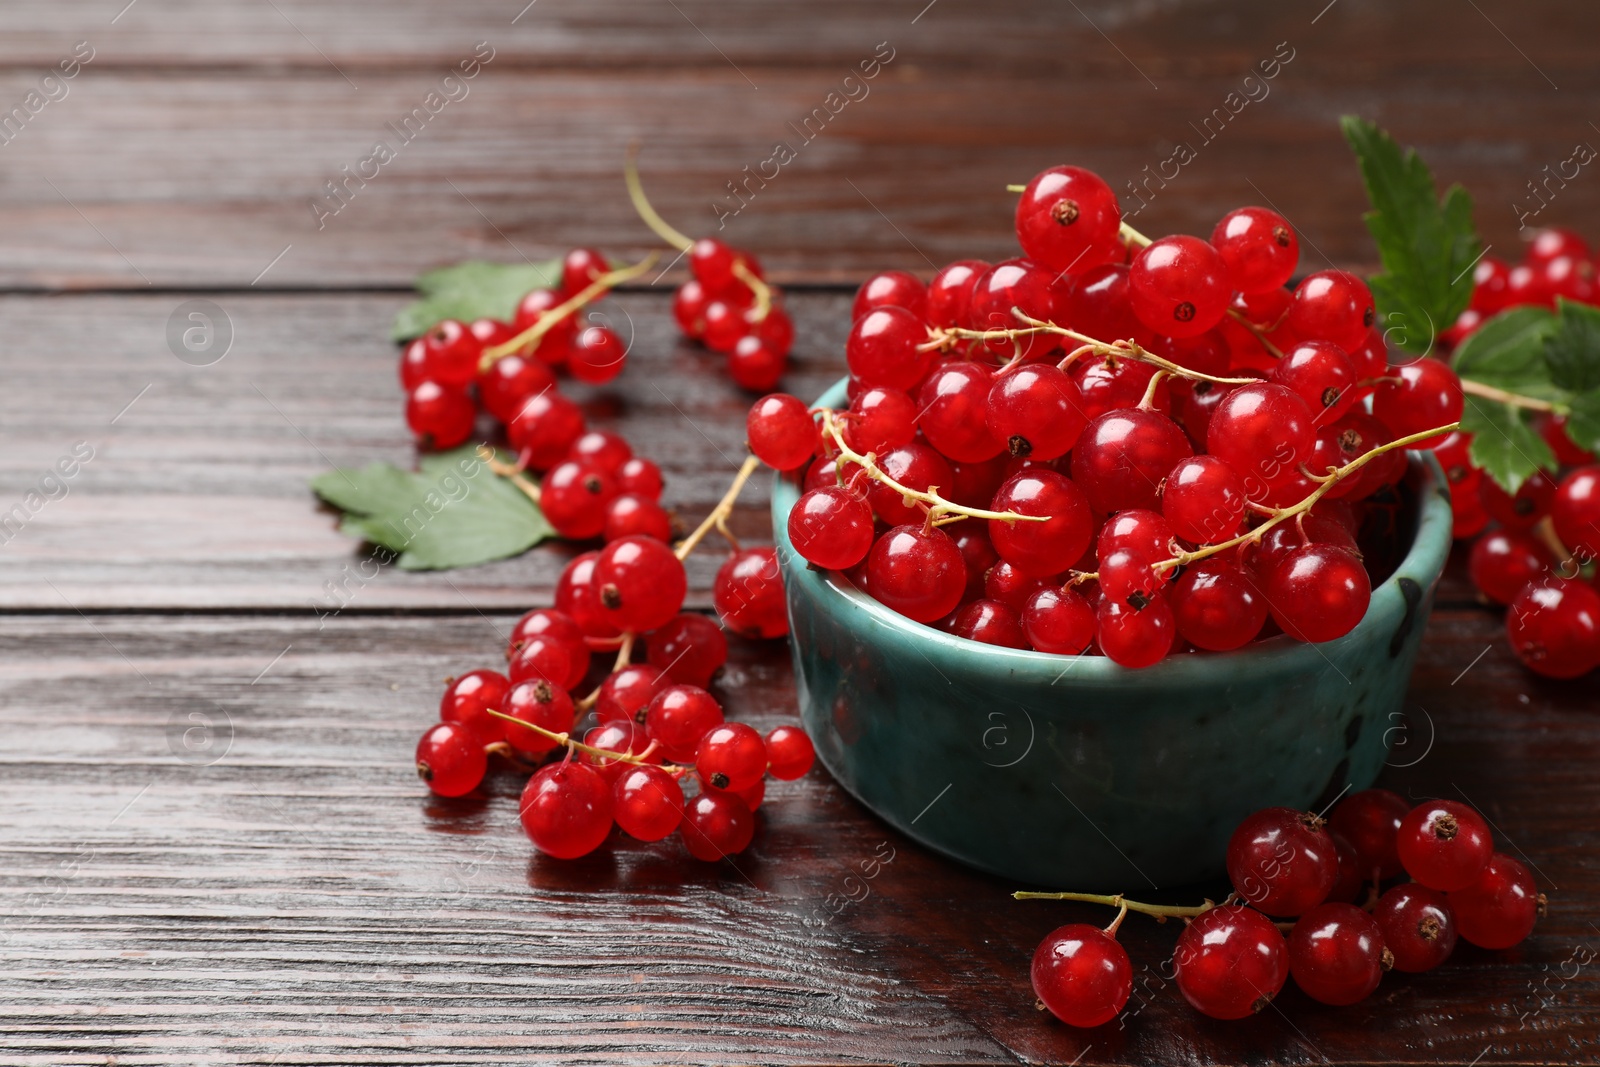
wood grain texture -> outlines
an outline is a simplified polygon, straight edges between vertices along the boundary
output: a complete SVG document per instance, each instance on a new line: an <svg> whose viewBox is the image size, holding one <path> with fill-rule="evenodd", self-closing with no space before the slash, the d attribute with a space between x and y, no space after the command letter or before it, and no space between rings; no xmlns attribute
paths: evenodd
<svg viewBox="0 0 1600 1067"><path fill-rule="evenodd" d="M1010 901L1010 885L954 866L880 826L822 773L771 788L756 844L734 864L698 865L672 841L651 847L623 841L570 864L533 856L516 821L517 776L498 774L480 799L430 801L408 769L414 738L433 716L441 676L491 662L510 616L334 620L322 629L296 618L46 617L0 619L0 719L9 742L0 757L0 1061L15 1063L865 1062L1340 1063L1593 1062L1595 970L1563 962L1600 941L1594 930L1600 732L1586 685L1538 683L1515 664L1486 612L1448 611L1430 629L1407 709L1422 708L1383 782L1412 796L1468 796L1494 822L1504 847L1532 859L1552 913L1522 948L1499 954L1465 948L1428 976L1388 976L1376 997L1350 1010L1321 1008L1290 988L1271 1011L1240 1025L1198 1020L1160 973L1175 931L1135 917L1123 929L1143 984L1124 1025L1072 1032L1034 1011L1025 966L1035 944L1055 924L1109 919L1105 909ZM718 690L731 716L768 728L795 716L791 676L783 646L738 642ZM1191 899L1218 886L1169 888L1163 898ZM860 866L893 850L866 880Z"/></svg>

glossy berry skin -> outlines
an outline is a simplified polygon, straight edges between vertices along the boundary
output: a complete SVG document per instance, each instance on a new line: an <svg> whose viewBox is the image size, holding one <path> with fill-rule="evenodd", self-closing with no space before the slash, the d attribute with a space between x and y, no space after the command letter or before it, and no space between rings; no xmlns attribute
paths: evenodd
<svg viewBox="0 0 1600 1067"><path fill-rule="evenodd" d="M908 272L899 270L888 270L875 275L867 280L858 290L852 303L851 318L853 322L875 308L884 307L897 307L905 309L920 318L924 317L927 307L927 289L920 280Z"/></svg>
<svg viewBox="0 0 1600 1067"><path fill-rule="evenodd" d="M1445 892L1467 888L1481 875L1494 851L1490 828L1481 815L1467 805L1449 800L1434 800L1419 804L1405 816L1397 833L1397 851L1404 869L1417 883Z"/></svg>
<svg viewBox="0 0 1600 1067"><path fill-rule="evenodd" d="M1334 1006L1346 1006L1363 1000L1376 989L1384 972L1386 951L1379 925L1365 912L1349 903L1326 903L1311 909L1297 921L1287 940L1290 971L1297 985L1314 1000Z"/></svg>
<svg viewBox="0 0 1600 1067"><path fill-rule="evenodd" d="M1391 375L1400 379L1398 383L1386 381L1378 386L1373 395L1373 414L1399 438L1459 421L1464 407L1464 397L1459 378L1443 362L1425 357L1403 367L1391 368ZM1407 446L1414 449L1429 449L1442 442L1446 434L1438 434Z"/></svg>
<svg viewBox="0 0 1600 1067"><path fill-rule="evenodd" d="M1508 530L1525 531L1533 528L1551 511L1557 490L1556 484L1543 470L1537 470L1525 480L1515 494L1509 494L1491 478L1486 477L1479 480L1479 495L1482 503L1493 519Z"/></svg>
<svg viewBox="0 0 1600 1067"><path fill-rule="evenodd" d="M1031 647L1040 652L1069 655L1081 655L1094 640L1096 629L1096 610L1082 594L1071 588L1045 587L1034 592L1027 600L1021 616L1026 637Z"/></svg>
<svg viewBox="0 0 1600 1067"><path fill-rule="evenodd" d="M1075 482L1046 468L1026 468L1006 480L990 502L990 510L1029 516L1049 516L1043 521L989 519L989 538L1000 557L1026 576L1043 578L1058 574L1084 553L1093 535L1093 522L1088 500Z"/></svg>
<svg viewBox="0 0 1600 1067"><path fill-rule="evenodd" d="M1366 885L1361 874L1361 863L1354 848L1342 835L1330 829L1329 833L1335 845L1338 862L1338 873L1333 887L1324 903L1354 903L1366 898Z"/></svg>
<svg viewBox="0 0 1600 1067"><path fill-rule="evenodd" d="M608 475L596 467L580 461L569 460L558 464L548 471L540 486L540 508L560 536L573 540L582 540L598 536L605 529L606 506L616 494L614 483Z"/></svg>
<svg viewBox="0 0 1600 1067"><path fill-rule="evenodd" d="M1247 507L1243 483L1236 472L1224 461L1212 455L1205 454L1181 459L1166 476L1162 484L1160 504L1162 513L1177 535L1196 544L1211 544L1228 540L1238 533Z"/></svg>
<svg viewBox="0 0 1600 1067"><path fill-rule="evenodd" d="M564 458L573 444L585 431L585 417L574 402L552 389L530 397L507 425L507 437L512 448L526 465L536 470L546 470Z"/></svg>
<svg viewBox="0 0 1600 1067"><path fill-rule="evenodd" d="M691 339L701 339L705 331L705 312L710 302L710 298L701 284L697 279L691 279L676 290L673 302L673 315L683 333Z"/></svg>
<svg viewBox="0 0 1600 1067"><path fill-rule="evenodd" d="M1207 431L1207 451L1230 465L1244 481L1247 495L1255 499L1270 485L1294 473L1297 465L1311 458L1315 439L1314 416L1301 397L1279 384L1244 385L1229 392L1211 415Z"/></svg>
<svg viewBox="0 0 1600 1067"><path fill-rule="evenodd" d="M928 285L926 315L929 325L944 328L962 326L968 321L972 292L980 277L990 269L991 264L980 260L960 260L947 265L938 271Z"/></svg>
<svg viewBox="0 0 1600 1067"><path fill-rule="evenodd" d="M476 417L476 407L463 388L447 386L434 381L424 381L411 391L406 400L405 417L408 425L421 443L438 450L450 449L460 445L473 435Z"/></svg>
<svg viewBox="0 0 1600 1067"><path fill-rule="evenodd" d="M1560 679L1578 678L1600 665L1600 594L1580 580L1546 577L1526 585L1510 603L1506 616L1507 630L1513 650L1526 667L1543 676Z"/></svg>
<svg viewBox="0 0 1600 1067"><path fill-rule="evenodd" d="M994 381L987 400L987 422L990 433L1004 443L1011 455L1039 461L1053 460L1069 452L1089 421L1083 412L1083 397L1075 381L1065 372L1052 365L1024 366Z"/></svg>
<svg viewBox="0 0 1600 1067"><path fill-rule="evenodd" d="M575 706L566 688L543 678L532 678L514 683L507 695L505 713L515 718L555 733L569 732L575 723ZM553 750L556 742L533 730L505 723L505 739L521 754L537 759Z"/></svg>
<svg viewBox="0 0 1600 1067"><path fill-rule="evenodd" d="M739 339L727 354L726 367L730 378L742 388L752 392L764 393L772 390L778 385L787 369L787 358L776 351L756 334L750 334Z"/></svg>
<svg viewBox="0 0 1600 1067"><path fill-rule="evenodd" d="M1437 967L1449 957L1457 941L1457 926L1445 894L1415 883L1404 883L1388 890L1379 899L1371 915L1378 924L1386 946L1394 957L1394 969L1406 973L1422 973Z"/></svg>
<svg viewBox="0 0 1600 1067"><path fill-rule="evenodd" d="M1536 426L1541 436L1551 448L1559 463L1564 466L1579 466L1593 463L1596 457L1594 453L1578 447L1570 436L1567 429L1568 420L1564 415L1544 414L1536 419Z"/></svg>
<svg viewBox="0 0 1600 1067"><path fill-rule="evenodd" d="M1175 978L1180 991L1193 1007L1211 1017L1224 1020L1243 1019L1263 1009L1281 989L1289 975L1287 946L1275 925L1261 913L1243 905L1228 905L1208 910L1192 921L1179 936L1173 958Z"/></svg>
<svg viewBox="0 0 1600 1067"><path fill-rule="evenodd" d="M1344 837L1354 848L1361 866L1363 881L1390 880L1403 871L1397 849L1397 837L1400 826L1411 807L1400 795L1386 789L1371 788L1350 794L1335 806L1329 818L1329 828Z"/></svg>
<svg viewBox="0 0 1600 1067"><path fill-rule="evenodd" d="M846 341L846 358L852 376L867 385L911 390L927 375L937 357L932 351L920 351L918 347L928 340L926 327L918 316L902 307L879 307L868 312L853 324Z"/></svg>
<svg viewBox="0 0 1600 1067"><path fill-rule="evenodd" d="M1468 562L1468 572L1473 585L1484 597L1497 604L1510 604L1528 584L1544 576L1555 562L1544 544L1529 534L1505 530L1495 530L1482 535L1473 543Z"/></svg>
<svg viewBox="0 0 1600 1067"><path fill-rule="evenodd" d="M1146 327L1162 335L1177 338L1193 337L1211 330L1225 315L1233 290L1224 260L1212 245L1196 237L1178 235L1157 239L1141 251L1131 263L1128 281L1132 310Z"/></svg>
<svg viewBox="0 0 1600 1067"><path fill-rule="evenodd" d="M620 756L642 757L649 749L650 741L643 726L630 719L616 719L591 728L583 733L582 743L588 746ZM576 757L578 761L594 768L611 784L633 764L620 759L581 751ZM648 758L652 763L661 763L660 755L653 751Z"/></svg>
<svg viewBox="0 0 1600 1067"><path fill-rule="evenodd" d="M680 832L686 848L692 856L703 861L712 862L743 851L751 842L754 832L754 817L747 803L735 794L710 789L687 802Z"/></svg>
<svg viewBox="0 0 1600 1067"><path fill-rule="evenodd" d="M605 383L617 377L624 368L628 351L627 346L615 332L604 326L590 326L578 333L570 348L567 365L569 373L577 380L593 384Z"/></svg>
<svg viewBox="0 0 1600 1067"><path fill-rule="evenodd" d="M954 476L947 461L930 447L914 442L877 457L880 468L902 486L919 491L926 491L935 486L947 486L953 482ZM901 493L878 481L870 481L867 488L868 500L878 518L888 525L919 523L924 520L925 511L919 507L906 505Z"/></svg>
<svg viewBox="0 0 1600 1067"><path fill-rule="evenodd" d="M755 786L767 771L768 757L764 741L758 732L744 723L724 722L707 731L698 744L695 762L696 772L704 783L715 789L740 792Z"/></svg>
<svg viewBox="0 0 1600 1067"><path fill-rule="evenodd" d="M879 454L910 443L915 436L919 409L910 396L901 390L873 387L858 392L852 399L844 417L846 442L857 452Z"/></svg>
<svg viewBox="0 0 1600 1067"><path fill-rule="evenodd" d="M1135 609L1108 597L1101 600L1096 613L1096 626L1099 645L1106 656L1121 666L1132 669L1150 666L1164 658L1171 649L1176 631L1174 616L1166 599L1158 597L1141 608Z"/></svg>
<svg viewBox="0 0 1600 1067"><path fill-rule="evenodd" d="M1344 350L1327 342L1307 341L1299 344L1284 354L1270 373L1269 380L1298 394L1313 414L1315 424L1320 426L1332 422L1348 411L1356 399L1357 373L1351 360Z"/></svg>
<svg viewBox="0 0 1600 1067"><path fill-rule="evenodd" d="M732 553L719 569L713 584L713 603L725 627L735 633L754 638L777 638L789 633L783 583L775 548L764 546L745 549Z"/></svg>
<svg viewBox="0 0 1600 1067"><path fill-rule="evenodd" d="M1371 596L1370 578L1361 563L1350 551L1333 545L1313 544L1289 552L1263 576L1263 590L1273 617L1279 627L1296 640L1310 642L1333 640L1350 632L1365 615Z"/></svg>
<svg viewBox="0 0 1600 1067"><path fill-rule="evenodd" d="M610 675L601 684L596 695L595 712L601 722L627 720L643 724L646 709L657 694L672 683L663 671L651 664L633 664L624 667Z"/></svg>
<svg viewBox="0 0 1600 1067"><path fill-rule="evenodd" d="M488 714L490 710L505 712L505 699L511 684L505 676L495 671L479 669L469 672L451 681L443 694L440 707L440 722L457 724L487 743L503 740L505 729L503 722Z"/></svg>
<svg viewBox="0 0 1600 1067"><path fill-rule="evenodd" d="M656 629L678 613L686 596L687 581L683 566L668 546L654 538L634 536L608 543L596 560L593 580L597 588L603 617L620 631L637 633Z"/></svg>
<svg viewBox="0 0 1600 1067"><path fill-rule="evenodd" d="M424 381L437 380L438 376L433 364L425 339L419 336L407 343L402 352L399 363L399 378L403 389L408 393Z"/></svg>
<svg viewBox="0 0 1600 1067"><path fill-rule="evenodd" d="M1510 948L1522 942L1531 932L1537 920L1540 907L1539 895L1531 873L1520 861L1500 853L1494 853L1483 871L1470 886L1447 893L1446 898L1460 937L1482 948L1496 950Z"/></svg>
<svg viewBox="0 0 1600 1067"><path fill-rule="evenodd" d="M609 430L589 430L576 439L569 450L567 458L585 462L614 477L627 460L633 456L631 447L621 435Z"/></svg>
<svg viewBox="0 0 1600 1067"><path fill-rule="evenodd" d="M1268 615L1267 603L1254 583L1240 567L1213 557L1188 566L1173 584L1166 598L1172 609L1178 634L1192 645L1211 651L1230 651L1248 644L1260 633Z"/></svg>
<svg viewBox="0 0 1600 1067"><path fill-rule="evenodd" d="M542 335L530 355L551 368L565 364L575 331L575 320L570 315L558 321ZM534 326L567 298L563 294L550 290L534 290L527 294L517 306L512 327L519 334Z"/></svg>
<svg viewBox="0 0 1600 1067"><path fill-rule="evenodd" d="M580 684L587 672L591 654L585 644L571 644L546 635L537 635L525 639L508 663L508 675L513 684L529 679L544 678L565 689L570 689Z"/></svg>
<svg viewBox="0 0 1600 1067"><path fill-rule="evenodd" d="M1238 208L1224 216L1213 230L1211 240L1225 266L1232 288L1248 295L1275 289L1285 284L1293 273L1299 258L1298 240L1292 228L1282 216L1266 208L1250 206Z"/></svg>
<svg viewBox="0 0 1600 1067"><path fill-rule="evenodd" d="M909 524L892 528L877 540L866 560L871 594L882 603L915 621L929 623L948 615L958 605L966 584L965 561L952 539L941 529L924 530L923 525Z"/></svg>
<svg viewBox="0 0 1600 1067"><path fill-rule="evenodd" d="M1300 339L1327 341L1348 352L1362 344L1376 321L1373 299L1366 283L1354 274L1338 270L1327 270L1308 275L1297 287L1288 312L1287 325Z"/></svg>
<svg viewBox="0 0 1600 1067"><path fill-rule="evenodd" d="M1103 262L1108 251L1115 247L1122 216L1117 198L1105 181L1092 171L1072 166L1056 166L1039 173L1027 185L1016 207L1015 226L1018 241L1029 258L1056 273L1085 269Z"/></svg>
<svg viewBox="0 0 1600 1067"><path fill-rule="evenodd" d="M1194 454L1186 434L1169 418L1155 411L1130 408L1108 412L1093 420L1083 432L1071 455L1072 480L1082 489L1095 512L1108 513L1134 508L1156 511L1160 508L1158 493L1161 481L1180 460Z"/></svg>
<svg viewBox="0 0 1600 1067"><path fill-rule="evenodd" d="M673 536L673 523L671 515L654 500L631 494L615 495L606 505L602 535L607 542L631 536L643 536L669 543Z"/></svg>
<svg viewBox="0 0 1600 1067"><path fill-rule="evenodd" d="M1055 581L1054 576L1048 581L1042 578L1028 576L1008 562L1003 560L990 566L984 574L982 589L978 591L982 597L1001 603L1019 611L1023 610L1031 597L1038 591Z"/></svg>
<svg viewBox="0 0 1600 1067"><path fill-rule="evenodd" d="M476 376L477 362L483 346L464 323L453 319L446 319L434 325L422 338L426 350L431 379L442 385L463 389L472 383Z"/></svg>
<svg viewBox="0 0 1600 1067"><path fill-rule="evenodd" d="M1007 442L990 430L988 422L989 399L995 380L993 371L981 364L956 360L936 368L919 388L916 398L919 428L933 447L951 460L961 463L981 462L1002 454Z"/></svg>
<svg viewBox="0 0 1600 1067"><path fill-rule="evenodd" d="M808 735L797 726L783 725L770 730L765 739L770 775L779 780L796 780L809 772L815 761L815 749Z"/></svg>
<svg viewBox="0 0 1600 1067"><path fill-rule="evenodd" d="M617 638L621 632L607 618L600 600L600 590L593 580L595 567L599 557L598 550L579 554L568 562L558 579L555 592L555 607L575 623L585 637L600 639Z"/></svg>
<svg viewBox="0 0 1600 1067"><path fill-rule="evenodd" d="M650 460L635 456L624 461L615 473L614 478L619 493L632 494L651 500L659 500L663 489L663 479L660 471L656 464Z"/></svg>
<svg viewBox="0 0 1600 1067"><path fill-rule="evenodd" d="M555 387L555 377L543 363L511 353L497 360L477 376L478 394L484 408L500 423L509 423L532 396Z"/></svg>
<svg viewBox="0 0 1600 1067"><path fill-rule="evenodd" d="M651 739L657 741L666 760L676 763L691 763L695 759L701 739L724 721L721 707L709 693L695 686L675 685L663 690L653 699L646 712L645 725Z"/></svg>
<svg viewBox="0 0 1600 1067"><path fill-rule="evenodd" d="M996 264L978 280L972 292L969 313L969 324L973 329L1005 331L1021 327L1025 324L1015 314L1016 308L1036 319L1056 321L1057 294L1051 284L1056 273L1024 260L1009 260ZM1039 356L1054 349L1054 342L1041 335L1027 335L1017 338L996 337L975 343L985 346L991 355L1005 360L1019 353L1025 358Z"/></svg>
<svg viewBox="0 0 1600 1067"><path fill-rule="evenodd" d="M1032 959L1031 974L1033 988L1037 997L1058 1019L1072 1026L1087 1028L1103 1025L1115 1017L1127 1003L1132 989L1132 969L1127 953L1116 939L1099 928L1085 924L1069 924L1054 930L1038 946Z"/></svg>
<svg viewBox="0 0 1600 1067"><path fill-rule="evenodd" d="M536 849L555 858L570 859L585 855L599 846L609 834L613 820L612 786L599 772L583 764L568 760L542 768L531 777L521 796L520 814L523 827Z"/></svg>
<svg viewBox="0 0 1600 1067"><path fill-rule="evenodd" d="M676 684L707 687L726 661L728 653L727 639L721 627L706 616L696 613L681 613L649 635L647 643L647 659L650 664L659 668Z"/></svg>
<svg viewBox="0 0 1600 1067"><path fill-rule="evenodd" d="M568 296L576 295L610 269L605 257L597 250L590 248L575 248L568 252L562 261L561 290Z"/></svg>
<svg viewBox="0 0 1600 1067"><path fill-rule="evenodd" d="M871 549L874 535L872 510L865 500L841 486L835 485L806 491L790 511L786 530L797 552L811 564L827 570L844 570L860 562Z"/></svg>
<svg viewBox="0 0 1600 1067"><path fill-rule="evenodd" d="M655 766L625 767L615 778L613 788L613 815L618 826L629 835L640 841L656 841L664 839L680 826L684 801L682 788L671 774Z"/></svg>
<svg viewBox="0 0 1600 1067"><path fill-rule="evenodd" d="M484 750L485 740L474 731L459 723L443 722L432 726L422 737L417 746L415 764L419 776L434 794L447 797L462 796L476 788L486 774L487 758Z"/></svg>
<svg viewBox="0 0 1600 1067"><path fill-rule="evenodd" d="M1551 513L1556 534L1563 544L1585 562L1600 558L1600 466L1590 465L1572 471L1560 480L1551 508Z"/></svg>
<svg viewBox="0 0 1600 1067"><path fill-rule="evenodd" d="M767 465L781 471L794 470L805 464L817 452L820 445L820 432L806 405L797 398L787 394L771 394L755 402L747 416L747 437L751 450Z"/></svg>
<svg viewBox="0 0 1600 1067"><path fill-rule="evenodd" d="M1337 878L1337 850L1320 819L1292 808L1264 808L1243 819L1232 835L1227 848L1227 869L1234 888L1245 901L1269 915L1288 917L1302 915L1326 899Z"/></svg>
<svg viewBox="0 0 1600 1067"><path fill-rule="evenodd" d="M996 601L977 599L961 607L949 623L950 632L955 636L985 644L1020 649L1028 647L1019 613L1011 607Z"/></svg>
<svg viewBox="0 0 1600 1067"><path fill-rule="evenodd" d="M585 633L573 617L563 610L553 609L534 609L524 614L513 627L505 653L506 660L510 661L529 639L536 636L547 636L564 643L579 647L584 646Z"/></svg>

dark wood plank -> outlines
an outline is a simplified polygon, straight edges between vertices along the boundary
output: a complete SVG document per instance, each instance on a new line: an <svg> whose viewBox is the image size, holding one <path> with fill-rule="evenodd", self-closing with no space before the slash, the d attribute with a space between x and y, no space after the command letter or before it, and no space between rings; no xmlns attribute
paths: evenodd
<svg viewBox="0 0 1600 1067"><path fill-rule="evenodd" d="M508 616L335 620L322 630L298 618L45 617L0 619L0 719L9 742L0 754L0 903L6 939L0 953L0 1058L9 1063L175 1063L702 1062L1461 1063L1593 1062L1595 970L1562 963L1595 944L1599 786L1591 772L1600 744L1589 688L1540 682L1520 671L1484 612L1450 611L1434 620L1412 688L1417 743L1398 750L1384 783L1415 796L1467 796L1492 818L1505 845L1530 859L1553 908L1530 942L1506 954L1463 949L1441 970L1419 977L1390 976L1368 1003L1335 1011L1287 990L1274 1010L1237 1026L1199 1021L1158 973L1174 930L1130 919L1123 936L1149 983L1125 1024L1083 1034L1054 1024L1033 1009L1026 964L1036 941L1059 922L1108 919L1103 909L1011 902L1008 884L953 866L883 828L821 774L772 788L757 843L735 864L703 866L678 855L677 844L619 844L588 860L565 864L533 856L516 823L516 777L499 775L481 800L430 802L407 770L414 738L432 717L441 676L491 661ZM794 694L785 649L739 642L719 690L732 716L766 727L792 719ZM863 900L820 922L822 902L886 840L894 852ZM227 754L207 766L174 757L177 733L201 729ZM1171 890L1183 900L1215 887Z"/></svg>

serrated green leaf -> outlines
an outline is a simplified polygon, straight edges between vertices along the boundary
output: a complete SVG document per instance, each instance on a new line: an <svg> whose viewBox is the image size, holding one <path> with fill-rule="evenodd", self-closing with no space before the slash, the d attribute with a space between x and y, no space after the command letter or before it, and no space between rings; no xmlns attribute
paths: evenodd
<svg viewBox="0 0 1600 1067"><path fill-rule="evenodd" d="M520 299L533 289L552 287L560 281L562 263L559 259L534 263L504 264L473 260L430 271L417 278L416 287L424 297L403 308L397 315L391 331L393 341L404 341L419 336L442 319L453 318L465 322L484 317L510 320Z"/></svg>
<svg viewBox="0 0 1600 1067"><path fill-rule="evenodd" d="M1573 396L1569 402L1569 410L1565 427L1567 435L1578 447L1590 452L1600 451L1600 390Z"/></svg>
<svg viewBox="0 0 1600 1067"><path fill-rule="evenodd" d="M1479 382L1506 391L1545 400L1555 400L1559 392L1550 380L1549 368L1544 356L1546 339L1555 327L1555 316L1543 307L1525 306L1506 310L1490 318L1462 342L1455 352L1452 367L1460 378Z"/></svg>
<svg viewBox="0 0 1600 1067"><path fill-rule="evenodd" d="M362 469L336 469L315 477L310 486L317 495L346 512L340 531L399 553L398 564L404 570L445 569L468 566L519 554L556 533L535 503L509 482L495 475L470 447L423 458L419 472L407 472L387 464L372 464Z"/></svg>
<svg viewBox="0 0 1600 1067"><path fill-rule="evenodd" d="M1555 325L1545 340L1544 355L1551 381L1557 386L1576 394L1585 394L1600 390L1600 309L1565 299L1559 300Z"/></svg>
<svg viewBox="0 0 1600 1067"><path fill-rule="evenodd" d="M1470 451L1470 459L1507 492L1514 494L1526 479L1540 469L1555 470L1558 465L1549 447L1531 425L1527 409L1475 396L1467 395L1460 428L1473 435Z"/></svg>
<svg viewBox="0 0 1600 1067"><path fill-rule="evenodd" d="M1469 303L1473 284L1471 267L1479 254L1480 243L1472 222L1472 198L1458 185L1452 185L1441 200L1437 199L1433 176L1414 150L1403 151L1384 130L1356 116L1345 116L1340 126L1357 157L1373 210L1362 216L1377 245L1384 273L1369 280L1382 327L1406 349L1428 352L1439 332L1450 327Z"/></svg>

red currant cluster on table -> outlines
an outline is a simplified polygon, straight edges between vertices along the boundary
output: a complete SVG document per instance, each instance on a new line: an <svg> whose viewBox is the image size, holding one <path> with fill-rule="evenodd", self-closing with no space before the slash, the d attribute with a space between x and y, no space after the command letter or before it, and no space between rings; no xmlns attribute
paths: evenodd
<svg viewBox="0 0 1600 1067"><path fill-rule="evenodd" d="M612 271L602 254L591 249L573 249L564 259L560 289L534 289L520 301L511 324L484 317L467 325L451 318L440 322L403 349L398 373L406 393L406 421L420 441L439 449L455 448L473 437L480 406L504 427L515 451L544 455L548 467L582 431L582 416L575 405L556 390L556 372L563 369L578 381L597 384L616 378L626 363L627 347L615 331L604 325L579 326L574 313L638 271L634 268Z"/></svg>
<svg viewBox="0 0 1600 1067"><path fill-rule="evenodd" d="M1600 666L1600 593L1579 577L1582 567L1600 558L1600 469L1593 454L1576 446L1566 432L1564 417L1544 412L1535 423L1561 467L1534 473L1511 495L1469 461L1470 435L1455 432L1435 451L1450 481L1456 538L1475 538L1469 559L1469 575L1475 587L1491 603L1509 606L1506 619L1511 646L1528 669L1553 678L1576 678ZM1514 267L1485 255L1476 266L1472 304L1442 341L1458 345L1493 314L1517 306L1554 307L1558 297L1592 303L1600 302L1591 252L1581 236L1561 229L1539 231L1528 246L1524 262Z"/></svg>
<svg viewBox="0 0 1600 1067"><path fill-rule="evenodd" d="M714 237L694 240L686 250L692 277L674 292L673 314L684 335L727 357L727 373L737 385L760 393L774 388L785 372L794 337L793 322L781 304L781 291L764 282L761 267L752 254L732 248Z"/></svg>
<svg viewBox="0 0 1600 1067"><path fill-rule="evenodd" d="M614 824L639 841L654 842L677 832L687 852L699 859L714 860L743 851L751 842L768 775L785 781L802 777L815 761L811 741L798 726L782 725L763 736L747 724L725 721L721 705L706 688L726 658L727 642L718 626L701 615L679 613L684 587L681 562L659 542L621 540L580 567L595 578L577 591L570 568L557 599L562 608L531 610L516 623L506 652L508 671L477 669L450 681L440 704L440 722L424 734L415 753L418 774L438 796L456 797L478 788L493 754L515 768L528 769L556 753L561 757L534 770L521 796L521 821L536 850L566 860L588 854L606 841ZM570 693L587 677L596 626L647 628L648 661L631 665L627 654L588 697L576 702Z"/></svg>
<svg viewBox="0 0 1600 1067"><path fill-rule="evenodd" d="M1546 904L1525 864L1494 849L1490 826L1472 807L1445 799L1413 806L1389 790L1372 789L1351 795L1335 807L1329 821L1287 808L1268 808L1246 817L1229 840L1226 863L1234 893L1220 905L1189 907L1141 904L1116 896L1069 893L1017 893L1018 898L1078 900L1121 908L1108 928L1078 923L1057 928L1038 946L1032 961L1032 984L1041 1005L1072 1026L1093 1027L1113 1020L1128 1003L1134 981L1129 957L1115 936L1128 910L1186 922L1170 961L1171 974L1184 998L1204 1015L1226 1020L1246 1018L1267 1006L1290 978L1315 1001L1336 1006L1352 1005L1373 993L1385 971L1426 972L1446 962L1459 938L1485 949L1507 949L1527 938ZM1403 875L1410 878L1379 893L1380 886Z"/></svg>
<svg viewBox="0 0 1600 1067"><path fill-rule="evenodd" d="M1023 189L1015 227L1024 257L993 264L966 259L946 266L926 285L904 271L875 275L857 293L846 351L850 374L848 410L811 412L800 400L779 393L759 400L747 418L750 447L765 463L800 478L804 492L787 521L794 548L815 566L843 572L859 588L905 616L972 640L1062 654L1102 654L1125 667L1148 667L1176 650L1228 651L1279 633L1310 643L1340 638L1365 615L1372 583L1355 540L1368 509L1392 509L1409 449L1436 447L1461 417L1464 395L1453 371L1436 359L1391 369L1366 283L1343 271L1321 271L1286 289L1298 259L1298 241L1285 219L1261 207L1238 208L1219 221L1209 241L1187 235L1148 240L1122 224L1116 197L1093 172L1065 165L1044 171Z"/></svg>

